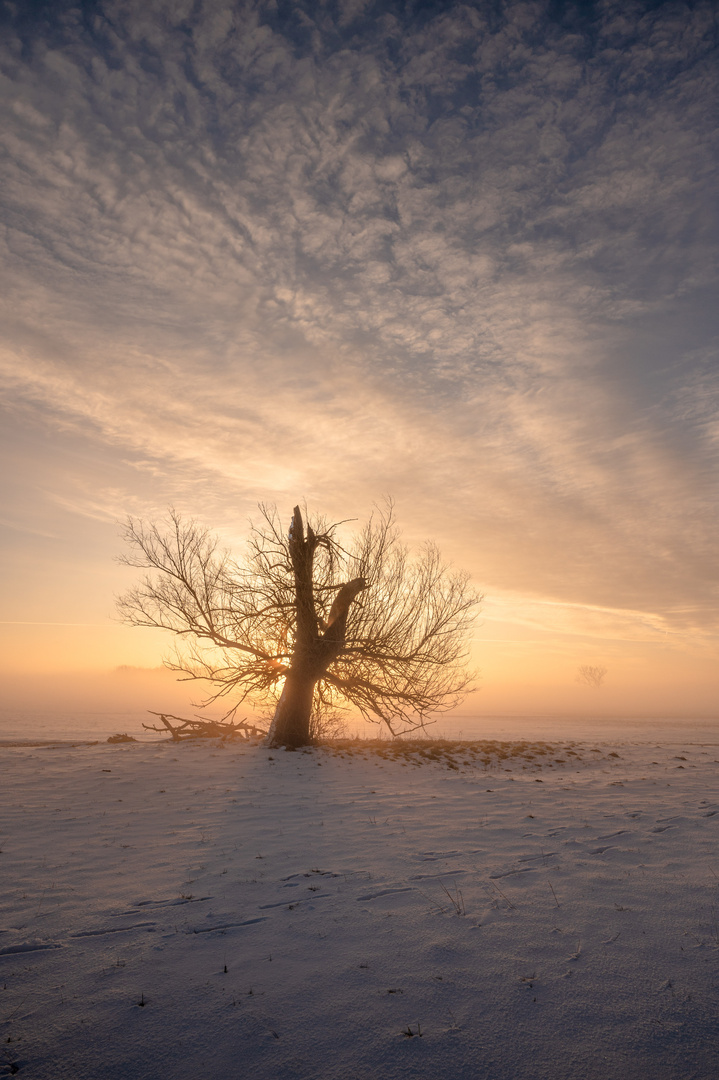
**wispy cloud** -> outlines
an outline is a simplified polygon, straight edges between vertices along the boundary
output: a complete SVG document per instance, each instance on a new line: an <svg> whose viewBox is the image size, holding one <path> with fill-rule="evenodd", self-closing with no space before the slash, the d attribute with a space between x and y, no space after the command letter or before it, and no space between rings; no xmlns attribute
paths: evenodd
<svg viewBox="0 0 719 1080"><path fill-rule="evenodd" d="M341 517L392 491L411 535L434 534L491 589L569 604L654 612L663 625L685 627L679 609L692 607L692 626L716 626L717 325L716 129L706 119L719 88L714 4L603 3L594 6L533 3L484 4L128 2L106 1L82 10L60 4L8 26L0 58L5 102L3 195L4 401L14 418L41 415L63 438L82 439L125 462L122 483L93 474L92 492L79 479L55 498L89 516L184 499L237 525L256 500L306 498Z"/></svg>

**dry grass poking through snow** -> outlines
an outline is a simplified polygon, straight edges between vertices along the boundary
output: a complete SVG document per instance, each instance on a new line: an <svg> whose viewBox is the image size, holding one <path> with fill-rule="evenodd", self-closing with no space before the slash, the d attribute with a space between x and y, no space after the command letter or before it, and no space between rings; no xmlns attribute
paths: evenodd
<svg viewBox="0 0 719 1080"><path fill-rule="evenodd" d="M609 752L594 748L590 750L576 742L506 741L487 740L399 739L391 742L385 739L370 740L357 738L328 740L321 746L339 757L360 755L366 757L376 756L415 766L434 764L454 770L479 767L487 769L520 764L522 769L542 769L589 760L601 760L605 757L617 758L616 752Z"/></svg>

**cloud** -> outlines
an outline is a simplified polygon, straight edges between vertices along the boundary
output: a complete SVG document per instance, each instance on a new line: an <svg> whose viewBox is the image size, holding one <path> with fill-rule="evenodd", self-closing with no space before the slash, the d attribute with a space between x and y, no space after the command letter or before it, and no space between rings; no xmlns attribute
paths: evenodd
<svg viewBox="0 0 719 1080"><path fill-rule="evenodd" d="M670 614L689 605L693 623L715 627L716 399L716 133L705 119L718 82L712 4L601 4L587 17L569 4L554 20L540 3L485 5L141 3L107 1L83 17L62 5L39 26L18 21L2 48L6 165L3 179L5 338L1 360L5 406L15 419L41 415L47 427L125 462L121 476L68 480L54 500L91 518L181 498L228 523L262 497L287 503L303 495L339 518L392 491L412 537L432 533L491 590L519 590L543 600Z"/></svg>

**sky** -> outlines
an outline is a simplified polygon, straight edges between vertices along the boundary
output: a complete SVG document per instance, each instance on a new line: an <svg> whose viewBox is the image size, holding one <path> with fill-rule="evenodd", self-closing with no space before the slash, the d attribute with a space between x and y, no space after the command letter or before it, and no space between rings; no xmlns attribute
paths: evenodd
<svg viewBox="0 0 719 1080"><path fill-rule="evenodd" d="M719 715L717 567L719 417L717 154L719 16L714 2L332 0L100 0L86 3L4 1L0 6L0 210L0 407L2 411L0 671L10 707L177 703L179 690L157 670L169 643L158 633L120 625L113 597L133 583L133 572L114 561L122 549L118 525L129 513L155 520L171 506L210 525L238 552L258 502L275 503L288 518L298 500L333 519L366 518L375 503L391 495L408 544L434 539L452 564L467 569L486 598L471 642L480 687L461 707L467 713L555 712ZM575 682L583 663L608 668L600 691Z"/></svg>

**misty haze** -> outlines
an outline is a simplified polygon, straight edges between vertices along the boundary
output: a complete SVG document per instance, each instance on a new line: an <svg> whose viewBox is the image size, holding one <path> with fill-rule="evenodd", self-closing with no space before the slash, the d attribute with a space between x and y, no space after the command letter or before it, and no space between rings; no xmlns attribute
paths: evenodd
<svg viewBox="0 0 719 1080"><path fill-rule="evenodd" d="M719 828L717 158L718 12L708 0L6 0L0 3L0 248L1 571L0 648L0 1076L51 1080L714 1080L719 1056L717 834Z"/></svg>

